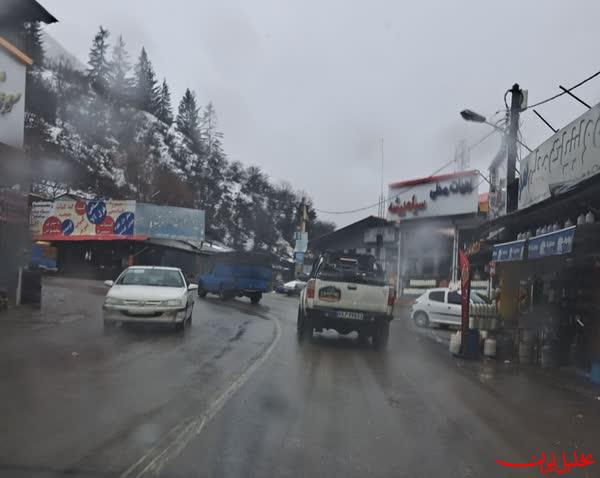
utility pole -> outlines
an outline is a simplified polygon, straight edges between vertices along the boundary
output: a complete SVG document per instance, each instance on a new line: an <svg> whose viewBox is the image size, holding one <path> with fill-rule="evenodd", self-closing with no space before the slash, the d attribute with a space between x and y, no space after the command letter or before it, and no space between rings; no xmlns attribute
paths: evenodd
<svg viewBox="0 0 600 478"><path fill-rule="evenodd" d="M516 82L511 89L511 98L510 117L509 132L507 138L507 205L506 209L508 213L516 211L518 207L518 195L519 185L516 177L517 147L519 127L519 118L523 100L523 93L518 84Z"/></svg>
<svg viewBox="0 0 600 478"><path fill-rule="evenodd" d="M308 219L308 215L306 203L305 199L303 196L300 206L300 216L299 227L300 237L303 238L305 237L306 229L306 224ZM296 239L295 255L299 253L302 254L302 260L296 260L296 276L301 273L302 273L304 260L303 259L306 250L298 251L298 239Z"/></svg>

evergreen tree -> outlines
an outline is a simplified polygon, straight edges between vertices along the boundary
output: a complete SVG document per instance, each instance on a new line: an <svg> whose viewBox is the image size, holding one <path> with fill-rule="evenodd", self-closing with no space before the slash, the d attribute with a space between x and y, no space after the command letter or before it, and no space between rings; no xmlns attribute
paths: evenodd
<svg viewBox="0 0 600 478"><path fill-rule="evenodd" d="M131 64L129 61L129 56L122 35L120 35L117 42L112 49L112 54L110 64L110 88L111 96L122 101L130 97L133 84L133 79L128 75L131 68Z"/></svg>
<svg viewBox="0 0 600 478"><path fill-rule="evenodd" d="M197 105L195 94L189 88L185 91L184 95L179 104L177 117L176 119L177 129L191 141L194 145L199 145L200 134L199 125L199 109Z"/></svg>
<svg viewBox="0 0 600 478"><path fill-rule="evenodd" d="M216 112L212 103L211 101L204 109L200 123L200 136L210 156L214 152L222 153L222 148L221 141L223 134L217 131L217 121Z"/></svg>
<svg viewBox="0 0 600 478"><path fill-rule="evenodd" d="M158 99L157 116L159 119L169 125L173 122L173 115L172 111L171 98L169 88L165 78L163 80Z"/></svg>
<svg viewBox="0 0 600 478"><path fill-rule="evenodd" d="M95 36L90 50L88 64L88 76L94 88L101 93L106 92L109 84L109 79L110 65L108 57L108 38L110 34L108 30L100 26L98 32Z"/></svg>
<svg viewBox="0 0 600 478"><path fill-rule="evenodd" d="M158 105L159 91L157 84L156 77L153 67L147 55L145 48L142 48L138 62L135 67L134 86L134 97L136 105L141 109L152 114L156 114Z"/></svg>
<svg viewBox="0 0 600 478"><path fill-rule="evenodd" d="M23 27L22 35L25 53L33 60L32 68L42 68L44 61L44 52L41 26L39 22L26 22Z"/></svg>

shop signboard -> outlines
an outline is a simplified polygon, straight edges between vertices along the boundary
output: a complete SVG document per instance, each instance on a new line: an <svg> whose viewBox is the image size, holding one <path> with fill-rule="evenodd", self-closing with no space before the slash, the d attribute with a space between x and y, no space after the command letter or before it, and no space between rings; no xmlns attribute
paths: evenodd
<svg viewBox="0 0 600 478"><path fill-rule="evenodd" d="M31 209L30 220L30 231L35 240L95 240L128 239L134 235L135 216L136 202L132 201L103 200L99 199L91 200L78 200L67 199L63 200L34 202Z"/></svg>
<svg viewBox="0 0 600 478"><path fill-rule="evenodd" d="M135 234L156 238L182 240L196 242L200 242L204 240L205 236L205 214L203 210L166 206L161 206L144 203L137 203L136 208L136 213Z"/></svg>
<svg viewBox="0 0 600 478"><path fill-rule="evenodd" d="M523 259L523 257L525 246L525 240L517 240L519 241L514 241L500 244L496 244L493 248L492 255L492 261L496 262L519 261Z"/></svg>
<svg viewBox="0 0 600 478"><path fill-rule="evenodd" d="M309 233L305 232L296 231L294 234L294 238L295 244L294 252L299 252L304 253L307 251L308 245L308 234Z"/></svg>
<svg viewBox="0 0 600 478"><path fill-rule="evenodd" d="M572 185L584 180L600 172L600 103L589 110L553 135L522 160L520 170L519 197L518 208L523 209L550 197L552 186Z"/></svg>
<svg viewBox="0 0 600 478"><path fill-rule="evenodd" d="M465 171L457 173L430 177L391 184L389 190L388 220L409 220L417 218L438 217L474 213L478 213L479 199L477 177L477 171Z"/></svg>
<svg viewBox="0 0 600 478"><path fill-rule="evenodd" d="M565 254L572 252L573 242L576 226L572 226L567 228L553 232L545 234L529 239L528 244L528 258L533 259Z"/></svg>

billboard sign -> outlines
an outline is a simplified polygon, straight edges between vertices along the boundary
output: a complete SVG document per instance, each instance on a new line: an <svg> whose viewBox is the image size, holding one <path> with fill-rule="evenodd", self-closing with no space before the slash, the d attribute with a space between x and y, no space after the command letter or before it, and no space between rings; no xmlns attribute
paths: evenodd
<svg viewBox="0 0 600 478"><path fill-rule="evenodd" d="M518 208L523 209L550 197L551 193L551 186L572 185L584 180L600 172L600 103L589 110L553 135L522 160L520 168L519 197Z"/></svg>
<svg viewBox="0 0 600 478"><path fill-rule="evenodd" d="M308 245L308 233L306 232L302 232L298 231L294 233L295 246L294 251L295 252L299 252L304 253L307 251Z"/></svg>
<svg viewBox="0 0 600 478"><path fill-rule="evenodd" d="M203 210L166 206L160 206L144 203L137 203L136 212L135 234L156 238L183 240L199 242L203 241L205 237L205 215Z"/></svg>
<svg viewBox="0 0 600 478"><path fill-rule="evenodd" d="M127 239L134 235L136 201L97 200L79 200L67 199L62 200L33 202L31 210L30 221L30 230L35 240L43 240Z"/></svg>
<svg viewBox="0 0 600 478"><path fill-rule="evenodd" d="M417 218L436 217L474 213L478 213L479 200L477 178L477 171L466 171L453 174L443 175L392 184L389 188L388 220L408 220Z"/></svg>

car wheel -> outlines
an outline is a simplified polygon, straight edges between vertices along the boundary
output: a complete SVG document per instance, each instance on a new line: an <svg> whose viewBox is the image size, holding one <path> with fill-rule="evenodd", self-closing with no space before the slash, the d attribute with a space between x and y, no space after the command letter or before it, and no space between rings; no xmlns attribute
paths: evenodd
<svg viewBox="0 0 600 478"><path fill-rule="evenodd" d="M307 339L311 340L313 332L313 324L312 320L303 313L299 307L298 311L297 322L297 338L299 342L303 342Z"/></svg>
<svg viewBox="0 0 600 478"><path fill-rule="evenodd" d="M260 301L262 297L262 295L260 294L253 294L250 298L251 303L254 304L258 304Z"/></svg>
<svg viewBox="0 0 600 478"><path fill-rule="evenodd" d="M387 320L381 322L377 324L375 332L373 336L373 345L376 349L380 350L385 349L387 345L389 340L390 328L390 324Z"/></svg>
<svg viewBox="0 0 600 478"><path fill-rule="evenodd" d="M203 288L201 284L199 282L198 286L198 290L197 291L198 297L203 298L205 298L207 294L207 291Z"/></svg>
<svg viewBox="0 0 600 478"><path fill-rule="evenodd" d="M184 332L186 327L186 323L187 321L185 318L183 321L175 323L175 330L179 332Z"/></svg>
<svg viewBox="0 0 600 478"><path fill-rule="evenodd" d="M430 323L428 316L425 312L419 311L421 312L417 312L414 316L414 321L417 326L422 327L428 327Z"/></svg>
<svg viewBox="0 0 600 478"><path fill-rule="evenodd" d="M193 308L193 304L190 308L189 318L188 316L187 319L187 326L190 326L192 322Z"/></svg>

